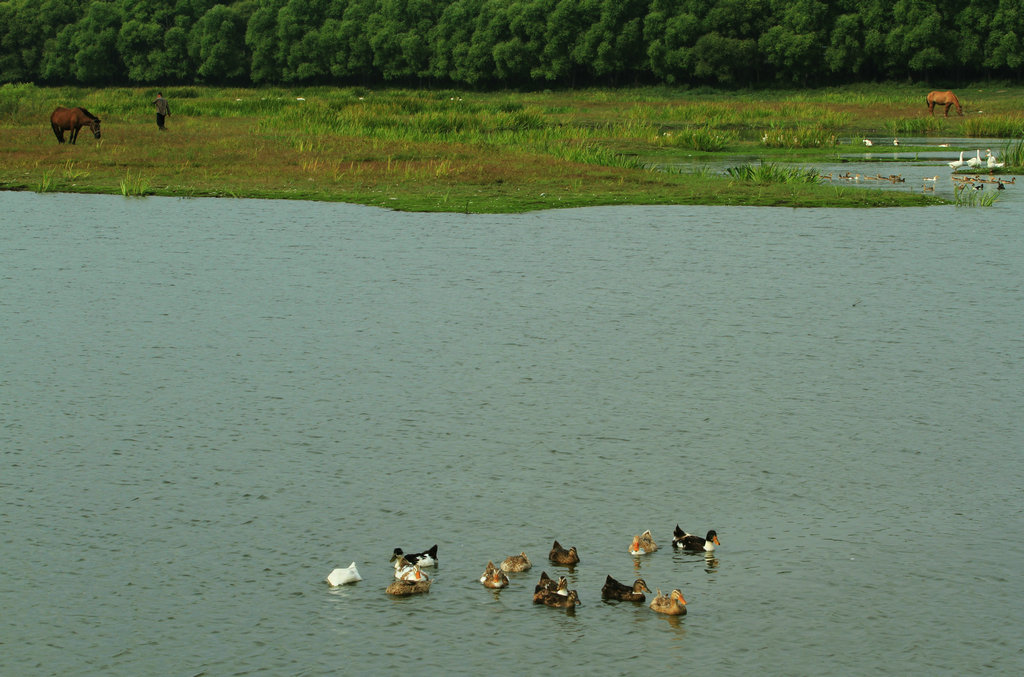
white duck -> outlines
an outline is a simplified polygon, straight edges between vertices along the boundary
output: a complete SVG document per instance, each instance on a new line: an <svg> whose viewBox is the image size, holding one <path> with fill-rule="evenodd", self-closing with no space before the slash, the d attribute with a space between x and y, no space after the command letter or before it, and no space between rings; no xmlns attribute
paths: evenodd
<svg viewBox="0 0 1024 677"><path fill-rule="evenodd" d="M869 139L863 139L862 142L865 146L869 146L867 147L873 146L873 142Z"/></svg>
<svg viewBox="0 0 1024 677"><path fill-rule="evenodd" d="M345 568L335 568L325 579L328 584L333 587L361 581L362 579L357 569L355 561Z"/></svg>
<svg viewBox="0 0 1024 677"><path fill-rule="evenodd" d="M974 168L981 166L983 162L980 157L980 148L976 152L976 158L970 158L966 161L968 165Z"/></svg>
<svg viewBox="0 0 1024 677"><path fill-rule="evenodd" d="M961 167L965 164L963 157L964 152L962 150L960 153L959 159L948 163L951 169L955 170Z"/></svg>
<svg viewBox="0 0 1024 677"><path fill-rule="evenodd" d="M992 168L1000 168L1005 166L1005 162L996 162L996 156L992 154L990 148L987 152L987 167L991 169Z"/></svg>

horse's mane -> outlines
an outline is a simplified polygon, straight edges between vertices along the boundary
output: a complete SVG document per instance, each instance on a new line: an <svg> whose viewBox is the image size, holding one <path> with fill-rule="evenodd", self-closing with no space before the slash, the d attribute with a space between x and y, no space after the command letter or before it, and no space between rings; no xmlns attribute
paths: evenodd
<svg viewBox="0 0 1024 677"><path fill-rule="evenodd" d="M91 113L83 107L79 107L79 110L88 117L99 122L99 118Z"/></svg>

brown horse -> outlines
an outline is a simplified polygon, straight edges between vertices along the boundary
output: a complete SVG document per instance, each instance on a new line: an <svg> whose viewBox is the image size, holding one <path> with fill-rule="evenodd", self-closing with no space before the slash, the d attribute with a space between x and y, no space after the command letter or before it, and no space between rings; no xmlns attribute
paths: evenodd
<svg viewBox="0 0 1024 677"><path fill-rule="evenodd" d="M932 91L927 96L927 103L930 114L934 115L934 108L936 104L945 106L945 116L948 117L949 110L951 106L955 105L959 115L963 115L961 104L955 94L951 91Z"/></svg>
<svg viewBox="0 0 1024 677"><path fill-rule="evenodd" d="M75 144L80 128L87 125L97 139L101 138L100 124L101 120L82 107L70 108L58 107L51 115L51 126L59 143L65 143L64 130L70 130L69 143Z"/></svg>

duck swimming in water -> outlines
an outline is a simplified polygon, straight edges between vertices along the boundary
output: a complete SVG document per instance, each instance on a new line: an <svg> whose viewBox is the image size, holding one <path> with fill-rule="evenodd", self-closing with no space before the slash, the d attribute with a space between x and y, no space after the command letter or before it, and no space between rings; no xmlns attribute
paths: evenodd
<svg viewBox="0 0 1024 677"><path fill-rule="evenodd" d="M417 581L397 580L392 582L386 589L386 593L395 596L406 596L416 594L424 593L429 590L431 583L430 579L425 579Z"/></svg>
<svg viewBox="0 0 1024 677"><path fill-rule="evenodd" d="M542 572L539 580L535 587L535 593L545 590L559 594L564 596L568 594L567 580L563 575L556 581L548 576L546 572Z"/></svg>
<svg viewBox="0 0 1024 677"><path fill-rule="evenodd" d="M422 567L428 567L437 566L437 551L438 547L436 544L429 549L419 553L404 553L402 548L395 548L392 560L393 561L398 557L403 557L411 564L417 564Z"/></svg>
<svg viewBox="0 0 1024 677"><path fill-rule="evenodd" d="M489 561L484 573L480 578L480 583L489 588L494 589L500 589L509 586L509 579L501 569L494 566L493 562Z"/></svg>
<svg viewBox="0 0 1024 677"><path fill-rule="evenodd" d="M568 591L567 595L561 595L557 593L546 590L541 590L534 593L533 600L533 604L543 604L550 607L565 608L572 608L582 605L575 590Z"/></svg>
<svg viewBox="0 0 1024 677"><path fill-rule="evenodd" d="M670 615L684 615L687 613L686 602L680 590L675 589L668 595L663 595L660 590L649 606L653 610L659 613Z"/></svg>
<svg viewBox="0 0 1024 677"><path fill-rule="evenodd" d="M573 565L579 563L580 559L575 546L571 547L567 550L561 546L556 539L549 554L549 560L557 564L568 565Z"/></svg>
<svg viewBox="0 0 1024 677"><path fill-rule="evenodd" d="M715 530L709 530L705 538L702 538L684 531L677 525L674 531L673 544L676 548L694 551L701 551L710 552L714 550L715 546L720 544Z"/></svg>
<svg viewBox="0 0 1024 677"><path fill-rule="evenodd" d="M532 564L523 551L520 555L513 555L506 558L500 565L501 570L508 573L520 572L525 571L531 568Z"/></svg>
<svg viewBox="0 0 1024 677"><path fill-rule="evenodd" d="M634 537L631 545L629 549L629 553L634 556L639 555L653 553L659 548L653 541L653 537L650 530L647 530L643 533Z"/></svg>
<svg viewBox="0 0 1024 677"><path fill-rule="evenodd" d="M396 580L417 581L424 580L429 577L423 572L418 564L410 564L403 556L399 556L395 563L395 571L394 576Z"/></svg>
<svg viewBox="0 0 1024 677"><path fill-rule="evenodd" d="M348 568L335 568L325 579L327 583L333 587L361 581L362 579L357 569L355 561L353 561Z"/></svg>
<svg viewBox="0 0 1024 677"><path fill-rule="evenodd" d="M644 591L652 592L647 586L643 579L636 579L632 586L624 585L609 575L607 575L605 584L602 588L602 599L607 600L615 600L641 602L645 601Z"/></svg>

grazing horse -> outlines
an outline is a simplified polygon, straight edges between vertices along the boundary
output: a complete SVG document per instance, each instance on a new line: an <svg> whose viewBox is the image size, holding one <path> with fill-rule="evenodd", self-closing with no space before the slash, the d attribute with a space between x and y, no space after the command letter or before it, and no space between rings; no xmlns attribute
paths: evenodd
<svg viewBox="0 0 1024 677"><path fill-rule="evenodd" d="M927 96L927 103L930 114L934 115L934 108L936 104L945 105L945 116L948 117L949 110L951 106L955 105L959 115L963 116L962 107L956 95L951 91L932 91Z"/></svg>
<svg viewBox="0 0 1024 677"><path fill-rule="evenodd" d="M51 115L51 126L59 143L65 143L64 130L70 130L69 143L75 144L80 129L87 125L97 139L101 138L100 124L101 120L82 107L70 108L58 107Z"/></svg>

